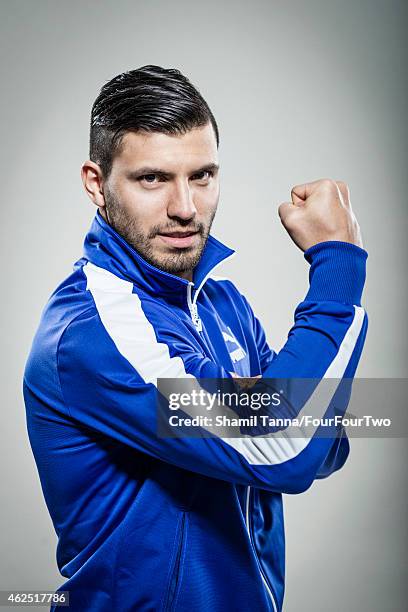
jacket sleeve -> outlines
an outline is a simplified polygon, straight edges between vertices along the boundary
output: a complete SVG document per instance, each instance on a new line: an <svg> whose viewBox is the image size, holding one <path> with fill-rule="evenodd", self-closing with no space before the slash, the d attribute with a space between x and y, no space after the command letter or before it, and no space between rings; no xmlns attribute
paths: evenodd
<svg viewBox="0 0 408 612"><path fill-rule="evenodd" d="M325 459L323 461L316 474L316 478L320 479L325 478L341 468L347 460L350 449L349 441L344 427L340 426ZM251 324L251 331L256 343L261 375L265 376L266 370L277 354L274 349L270 348L263 325L255 314L250 304L244 295L240 295L246 307ZM306 252L306 257L310 259L310 254ZM293 375L297 375L298 370L296 368ZM343 400L345 407L349 402ZM287 376L291 376L288 370ZM298 364L294 365L295 369Z"/></svg>
<svg viewBox="0 0 408 612"><path fill-rule="evenodd" d="M236 438L225 437L181 438L159 437L156 430L157 378L232 379L226 370L191 346L175 324L171 337L157 337L153 320L147 318L137 295L131 292L124 296L115 288L103 291L88 278L88 287L96 304L71 322L60 339L58 354L58 368L61 391L70 416L84 425L133 448L180 467L212 477L278 492L297 493L304 491L336 461L337 451L333 451L333 439L317 436L306 438L273 434L269 437L244 436ZM310 265L310 288L305 298L295 310L294 324L281 351L273 357L263 373L263 379L289 378L338 379L353 377L362 350L367 328L367 315L359 304L365 279L366 251L348 243L326 242L314 246L304 254ZM323 417L332 406L323 393L319 403L319 384L313 396L317 400L319 413ZM336 400L336 409L344 413L347 406Z"/></svg>

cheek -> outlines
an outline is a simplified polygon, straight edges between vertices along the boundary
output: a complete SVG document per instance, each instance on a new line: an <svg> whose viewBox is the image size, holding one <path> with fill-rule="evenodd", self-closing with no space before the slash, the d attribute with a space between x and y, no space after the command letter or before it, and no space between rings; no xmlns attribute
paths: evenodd
<svg viewBox="0 0 408 612"><path fill-rule="evenodd" d="M218 203L219 195L219 188L217 184L206 189L197 189L197 190L194 196L194 202L197 209L202 215L208 214L216 209Z"/></svg>
<svg viewBox="0 0 408 612"><path fill-rule="evenodd" d="M146 218L149 217L157 217L166 207L166 195L161 189L143 189L137 184L132 184L122 189L123 197L123 203L128 211L128 212L139 215Z"/></svg>

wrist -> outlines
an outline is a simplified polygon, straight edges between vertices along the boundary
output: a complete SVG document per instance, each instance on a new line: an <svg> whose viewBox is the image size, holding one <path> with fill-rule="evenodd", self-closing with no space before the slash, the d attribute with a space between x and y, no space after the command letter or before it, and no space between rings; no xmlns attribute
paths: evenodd
<svg viewBox="0 0 408 612"><path fill-rule="evenodd" d="M363 248L351 243L339 241L325 241L314 245L305 251L304 258L310 263L309 278L310 286L304 301L337 301L361 306L361 298L366 276L366 260L369 254Z"/></svg>

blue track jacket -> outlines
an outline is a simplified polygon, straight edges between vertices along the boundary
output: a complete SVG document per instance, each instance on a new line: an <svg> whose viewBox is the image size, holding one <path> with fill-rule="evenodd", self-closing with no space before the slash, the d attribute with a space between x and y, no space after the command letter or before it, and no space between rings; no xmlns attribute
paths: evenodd
<svg viewBox="0 0 408 612"><path fill-rule="evenodd" d="M25 369L24 392L28 432L45 499L58 537L57 564L66 580L59 590L70 591L70 612L219 612L234 611L281 612L284 592L284 532L282 493L303 493L317 478L323 478L342 467L348 456L349 442L342 426L332 438L314 437L299 439L257 436L184 438L158 437L156 430L157 379L185 377L231 379L231 371L241 376L352 379L357 366L367 330L367 316L360 303L365 277L366 251L349 243L332 241L317 244L304 253L309 268L310 289L294 312L294 324L282 349L277 353L268 346L263 328L243 295L230 280L210 277L213 268L234 252L210 235L191 283L148 264L97 212L86 236L83 257L74 264L73 272L54 290L42 314ZM330 406L323 402L320 409L323 417Z"/></svg>

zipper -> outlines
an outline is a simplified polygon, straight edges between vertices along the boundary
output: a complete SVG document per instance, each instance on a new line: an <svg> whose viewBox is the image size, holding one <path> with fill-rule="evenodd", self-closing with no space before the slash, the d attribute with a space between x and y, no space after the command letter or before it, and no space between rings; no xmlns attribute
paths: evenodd
<svg viewBox="0 0 408 612"><path fill-rule="evenodd" d="M172 575L166 600L165 608L164 608L166 612L170 612L173 609L177 595L177 591L179 586L181 565L181 560L183 551L185 536L186 515L184 511L181 520L181 524L179 528L179 539L178 546L173 568Z"/></svg>
<svg viewBox="0 0 408 612"><path fill-rule="evenodd" d="M263 570L258 556L254 542L252 540L250 524L250 518L249 514L250 504L250 497L251 487L247 485L246 508L246 514L245 518L247 531L249 536L250 542L253 549L258 566L264 585L268 593L272 603L274 612L278 612L277 604L276 603L274 597Z"/></svg>
<svg viewBox="0 0 408 612"><path fill-rule="evenodd" d="M202 323L198 313L196 301L201 290L207 280L217 266L224 262L226 258L217 263L205 276L202 280L200 284L197 288L193 299L192 296L192 290L195 284L191 281L188 281L187 290L187 300L191 318L198 332L202 332ZM234 252L229 254L227 258L231 258L231 257L236 254Z"/></svg>
<svg viewBox="0 0 408 612"><path fill-rule="evenodd" d="M192 299L192 290L194 286L193 282L189 281L187 288L187 301L190 312L191 318L198 332L202 332L202 322L198 314L197 304L196 303L196 299L198 290L194 299Z"/></svg>

